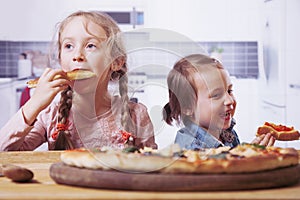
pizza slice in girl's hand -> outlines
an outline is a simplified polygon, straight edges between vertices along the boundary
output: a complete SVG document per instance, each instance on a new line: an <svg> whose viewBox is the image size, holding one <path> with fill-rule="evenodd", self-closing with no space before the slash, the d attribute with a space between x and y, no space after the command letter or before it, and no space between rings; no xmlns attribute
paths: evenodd
<svg viewBox="0 0 300 200"><path fill-rule="evenodd" d="M285 141L298 140L300 136L300 134L298 130L295 130L293 126L287 127L289 126L281 125L282 124L277 125L273 123L267 122L265 122L263 126L258 127L257 132L257 136L264 134L271 133L276 139L277 140Z"/></svg>
<svg viewBox="0 0 300 200"><path fill-rule="evenodd" d="M81 80L91 78L95 76L96 76L96 74L88 70L84 69L76 69L72 71L66 73L66 77L64 77L60 75L56 75L54 78L54 80L56 79L63 78L67 78L69 80ZM27 82L28 88L35 88L38 83L39 79L40 78L37 78L33 80L30 80Z"/></svg>

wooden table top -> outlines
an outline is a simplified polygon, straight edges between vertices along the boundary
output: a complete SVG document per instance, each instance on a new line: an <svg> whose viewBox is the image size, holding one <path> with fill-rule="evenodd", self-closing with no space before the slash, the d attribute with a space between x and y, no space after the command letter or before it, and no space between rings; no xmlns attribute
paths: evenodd
<svg viewBox="0 0 300 200"><path fill-rule="evenodd" d="M69 186L56 184L49 175L49 169L52 164L60 161L60 152L51 151L47 152L31 152L0 152L0 164L14 164L31 169L34 173L34 180L29 183L16 183L5 177L0 177L0 199L69 199L234 199L232 198L241 199L300 199L300 182L295 185L287 187L272 189L268 189L236 191L198 192L151 192L137 191L115 190L107 190Z"/></svg>

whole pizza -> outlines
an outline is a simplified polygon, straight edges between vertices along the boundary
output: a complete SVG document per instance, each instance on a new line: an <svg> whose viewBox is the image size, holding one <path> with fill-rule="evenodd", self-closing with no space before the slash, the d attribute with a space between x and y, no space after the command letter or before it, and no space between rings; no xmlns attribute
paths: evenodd
<svg viewBox="0 0 300 200"><path fill-rule="evenodd" d="M213 148L209 149L191 150L180 149L176 144L162 150L154 150L149 148L139 149L133 147L129 147L123 150L110 149L106 148L99 150L78 149L65 151L61 153L61 160L65 165L83 168L102 170L115 170L125 172L142 173L149 172L153 172L171 174L225 174L249 173L276 169L298 165L298 151L292 148L268 147L252 144L244 143L234 148L226 147Z"/></svg>

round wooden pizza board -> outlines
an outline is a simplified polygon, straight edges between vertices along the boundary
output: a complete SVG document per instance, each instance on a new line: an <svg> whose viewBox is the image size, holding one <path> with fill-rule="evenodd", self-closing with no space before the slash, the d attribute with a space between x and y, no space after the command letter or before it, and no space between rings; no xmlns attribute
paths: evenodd
<svg viewBox="0 0 300 200"><path fill-rule="evenodd" d="M52 164L50 168L50 176L56 183L76 186L96 188L107 189L141 190L148 191L210 191L233 190L243 190L269 188L280 187L296 184L300 178L300 165L284 168L254 173L234 174L172 174L150 173L129 173L114 171L95 170L68 166L60 162Z"/></svg>

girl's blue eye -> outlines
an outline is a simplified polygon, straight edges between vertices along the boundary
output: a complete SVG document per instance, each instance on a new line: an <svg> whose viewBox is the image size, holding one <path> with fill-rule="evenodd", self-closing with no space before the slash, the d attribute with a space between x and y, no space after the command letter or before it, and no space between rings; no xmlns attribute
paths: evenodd
<svg viewBox="0 0 300 200"><path fill-rule="evenodd" d="M233 94L233 90L231 88L229 91L228 89L228 94Z"/></svg>

